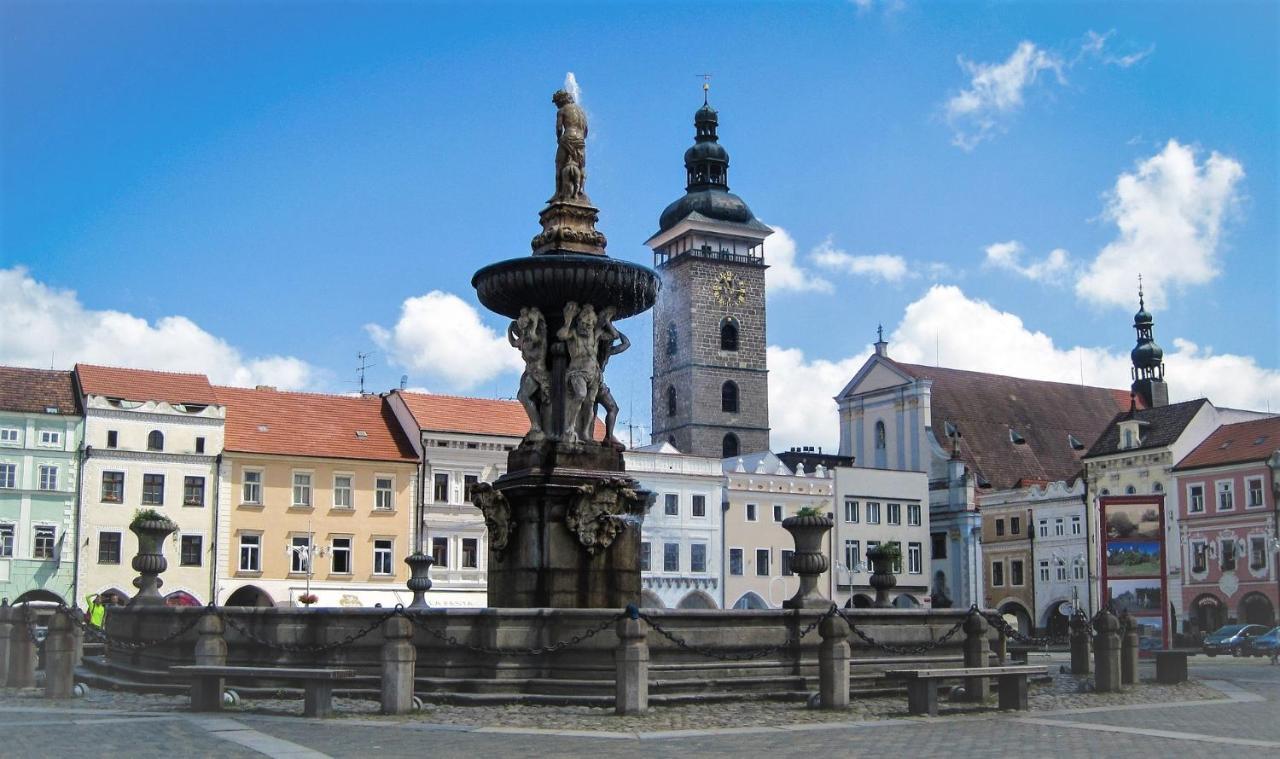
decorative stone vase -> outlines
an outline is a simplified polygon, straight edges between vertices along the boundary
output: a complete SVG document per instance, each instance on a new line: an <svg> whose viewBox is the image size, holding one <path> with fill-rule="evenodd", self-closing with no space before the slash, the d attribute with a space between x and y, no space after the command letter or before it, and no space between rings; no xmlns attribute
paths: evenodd
<svg viewBox="0 0 1280 759"><path fill-rule="evenodd" d="M896 577L893 572L895 562L900 560L901 556L900 552L896 551L888 544L882 544L866 552L868 558L872 562L873 571L869 583L876 593L872 608L891 608L888 594L889 590L896 586Z"/></svg>
<svg viewBox="0 0 1280 759"><path fill-rule="evenodd" d="M406 585L413 594L413 599L407 608L429 608L424 595L433 585L428 575L430 569L434 564L434 557L418 551L405 558L405 563L410 567L411 577L407 580Z"/></svg>
<svg viewBox="0 0 1280 759"><path fill-rule="evenodd" d="M164 599L159 590L163 583L159 575L167 569L167 562L163 554L163 543L166 537L178 529L174 522L166 518L137 521L130 525L130 530L137 536L139 548L131 563L132 568L140 574L132 583L139 590L127 606L164 606Z"/></svg>
<svg viewBox="0 0 1280 759"><path fill-rule="evenodd" d="M782 522L782 526L792 535L795 547L791 562L791 569L800 576L800 585L795 595L782 603L783 608L792 609L808 608L825 609L831 607L831 601L820 593L818 586L819 576L829 569L829 561L823 549L823 538L834 525L833 520L825 516L791 516Z"/></svg>

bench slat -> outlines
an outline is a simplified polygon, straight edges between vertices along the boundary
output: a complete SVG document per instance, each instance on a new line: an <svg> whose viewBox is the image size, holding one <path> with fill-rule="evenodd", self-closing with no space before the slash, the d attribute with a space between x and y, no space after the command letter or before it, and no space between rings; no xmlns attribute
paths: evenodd
<svg viewBox="0 0 1280 759"><path fill-rule="evenodd" d="M888 670L884 672L885 677L908 679L932 679L1010 675L1028 675L1047 674L1049 667L1042 665L1016 665L1018 666L936 669L900 670Z"/></svg>
<svg viewBox="0 0 1280 759"><path fill-rule="evenodd" d="M198 676L242 677L253 677L295 680L335 680L356 677L356 670L347 668L287 668L235 666L189 665L170 666L170 671L174 673Z"/></svg>

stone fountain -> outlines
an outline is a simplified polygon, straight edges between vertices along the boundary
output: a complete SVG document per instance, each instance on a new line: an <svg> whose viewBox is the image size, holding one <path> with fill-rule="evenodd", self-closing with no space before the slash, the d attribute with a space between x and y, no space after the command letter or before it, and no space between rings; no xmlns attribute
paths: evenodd
<svg viewBox="0 0 1280 759"><path fill-rule="evenodd" d="M585 193L587 120L571 93L555 92L557 142L555 192L539 215L543 231L532 239L532 255L498 262L480 269L471 279L482 305L511 319L507 339L521 354L525 365L517 396L529 417L530 431L508 457L507 473L491 484L478 486L472 498L484 515L489 537L488 602L492 608L615 608L638 602L640 594L640 527L654 496L624 474L623 447L613 436L618 409L604 380L605 364L631 344L614 323L652 308L660 285L656 273L644 266L607 257L605 236L594 228L599 214ZM597 405L606 409L603 435L596 416Z"/></svg>

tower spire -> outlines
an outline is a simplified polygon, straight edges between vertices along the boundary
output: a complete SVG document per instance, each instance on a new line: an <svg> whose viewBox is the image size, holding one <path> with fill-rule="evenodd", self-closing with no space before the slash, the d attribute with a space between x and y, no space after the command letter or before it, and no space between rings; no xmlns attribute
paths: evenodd
<svg viewBox="0 0 1280 759"><path fill-rule="evenodd" d="M1133 385L1132 389L1134 394L1141 396L1147 408L1168 405L1168 390L1164 380L1163 351L1154 340L1153 333L1154 320L1152 315L1145 307L1144 293L1140 273L1139 275L1139 297L1140 307L1134 318L1134 328L1137 334L1137 343L1131 352Z"/></svg>

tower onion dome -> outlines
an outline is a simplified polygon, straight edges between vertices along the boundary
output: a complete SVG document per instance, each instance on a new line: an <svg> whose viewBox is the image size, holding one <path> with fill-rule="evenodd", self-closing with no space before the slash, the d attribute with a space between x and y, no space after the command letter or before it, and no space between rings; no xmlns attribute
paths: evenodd
<svg viewBox="0 0 1280 759"><path fill-rule="evenodd" d="M684 158L687 175L686 194L668 206L660 216L660 232L671 228L692 213L697 213L709 219L742 224L759 224L745 202L738 196L728 191L727 177L729 161L728 151L717 141L718 113L706 101L694 114L695 142L686 152Z"/></svg>
<svg viewBox="0 0 1280 759"><path fill-rule="evenodd" d="M1138 343L1131 352L1131 358L1134 366L1140 368L1156 368L1162 363L1163 351L1154 340L1148 339L1144 340L1140 339Z"/></svg>

